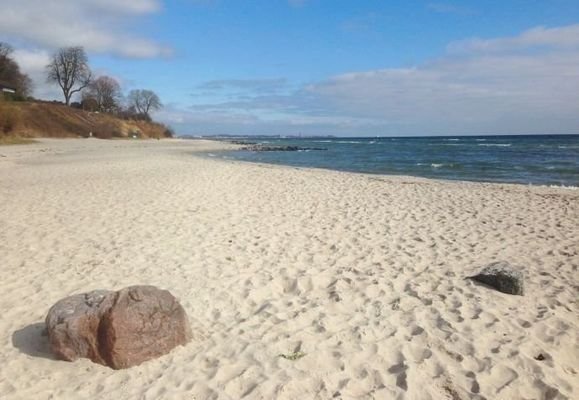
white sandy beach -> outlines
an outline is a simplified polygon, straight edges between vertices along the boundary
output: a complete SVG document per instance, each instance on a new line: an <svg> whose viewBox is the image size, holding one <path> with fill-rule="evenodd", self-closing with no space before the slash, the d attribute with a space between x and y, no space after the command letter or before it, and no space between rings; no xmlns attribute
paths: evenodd
<svg viewBox="0 0 579 400"><path fill-rule="evenodd" d="M193 155L195 151L219 149L224 144L200 141L100 141L96 139L41 140L33 145L0 147L0 399L408 399L578 399L579 391L579 191L556 188L440 181L403 177L376 176L241 163ZM95 289L117 289L136 284L151 284L171 291L181 302L189 316L195 339L165 356L120 372L83 360L72 363L54 360L42 333L46 311L62 297ZM526 276L526 296L510 296L464 279L496 259L522 267ZM288 360L278 355L304 352L302 359Z"/></svg>

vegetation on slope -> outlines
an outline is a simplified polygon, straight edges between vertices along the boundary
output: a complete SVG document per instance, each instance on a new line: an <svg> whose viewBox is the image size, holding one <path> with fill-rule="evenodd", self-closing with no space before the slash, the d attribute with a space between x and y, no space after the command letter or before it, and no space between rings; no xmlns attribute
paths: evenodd
<svg viewBox="0 0 579 400"><path fill-rule="evenodd" d="M162 124L142 120L124 119L110 114L95 112L90 112L66 106L58 103L38 102L9 102L0 100L0 137L14 136L27 137L83 137L112 138L116 137L163 138L172 136L171 130Z"/></svg>
<svg viewBox="0 0 579 400"><path fill-rule="evenodd" d="M36 100L30 96L32 83L28 76L22 72L12 55L13 51L10 45L0 42L0 138L4 142L8 142L8 138L52 137L145 138L158 138L173 137L172 129L152 121L150 113L161 108L162 104L158 96L152 91L140 89L131 90L126 98L122 93L120 84L113 78L106 76L93 77L85 50L81 47L64 47L55 52L47 66L47 80L61 87L65 102L51 102ZM71 101L75 95L80 101Z"/></svg>

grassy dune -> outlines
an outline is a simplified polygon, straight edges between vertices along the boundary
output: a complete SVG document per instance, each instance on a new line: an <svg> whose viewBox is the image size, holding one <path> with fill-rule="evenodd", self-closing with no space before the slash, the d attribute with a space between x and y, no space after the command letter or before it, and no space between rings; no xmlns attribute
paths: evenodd
<svg viewBox="0 0 579 400"><path fill-rule="evenodd" d="M135 134L140 137L151 138L160 138L165 137L166 128L160 124L142 121L124 120L108 114L88 112L59 104L36 102L6 102L0 101L0 136L2 142L15 141L15 137L29 138L34 137L87 137L91 132L94 137L104 138L123 137L129 137Z"/></svg>

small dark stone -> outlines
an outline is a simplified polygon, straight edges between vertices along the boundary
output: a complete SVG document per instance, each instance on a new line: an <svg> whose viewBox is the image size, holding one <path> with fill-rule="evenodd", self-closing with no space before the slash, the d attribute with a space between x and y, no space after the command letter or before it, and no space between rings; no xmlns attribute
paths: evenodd
<svg viewBox="0 0 579 400"><path fill-rule="evenodd" d="M546 357L541 353L538 354L538 355L534 357L535 360L542 361L546 359Z"/></svg>
<svg viewBox="0 0 579 400"><path fill-rule="evenodd" d="M250 145L256 145L257 143L251 141L239 140L230 140L229 143L237 145L249 146Z"/></svg>
<svg viewBox="0 0 579 400"><path fill-rule="evenodd" d="M489 264L476 275L469 278L492 287L503 293L518 295L524 295L524 276L522 272L513 268L508 262L502 261Z"/></svg>
<svg viewBox="0 0 579 400"><path fill-rule="evenodd" d="M239 149L244 151L263 152L267 152L290 151L324 151L328 149L323 148L307 147L303 147L287 145L282 145L274 146L259 144L250 144L246 146Z"/></svg>

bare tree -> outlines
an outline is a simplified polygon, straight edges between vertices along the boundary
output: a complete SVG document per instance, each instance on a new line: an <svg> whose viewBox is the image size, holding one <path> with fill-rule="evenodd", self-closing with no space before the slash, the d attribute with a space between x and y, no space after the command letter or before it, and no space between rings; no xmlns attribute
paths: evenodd
<svg viewBox="0 0 579 400"><path fill-rule="evenodd" d="M158 96L153 91L149 90L133 90L129 92L128 99L128 104L130 108L134 108L138 114L142 114L148 117L150 111L158 110L163 106Z"/></svg>
<svg viewBox="0 0 579 400"><path fill-rule="evenodd" d="M101 76L91 82L83 93L83 102L92 99L96 105L97 109L102 112L111 112L116 111L119 107L122 96L120 85L115 79L108 76Z"/></svg>
<svg viewBox="0 0 579 400"><path fill-rule="evenodd" d="M0 42L0 57L8 57L12 54L13 50L12 46L4 42Z"/></svg>
<svg viewBox="0 0 579 400"><path fill-rule="evenodd" d="M3 42L0 42L0 82L11 85L16 89L17 97L24 98L30 95L32 90L32 82L28 75L22 72L17 62L12 57L13 50L11 46Z"/></svg>
<svg viewBox="0 0 579 400"><path fill-rule="evenodd" d="M88 59L83 47L69 47L59 49L52 57L51 61L47 66L47 82L56 82L62 90L65 98L65 103L69 106L72 95L79 92L90 84L91 80L91 72L88 63Z"/></svg>

